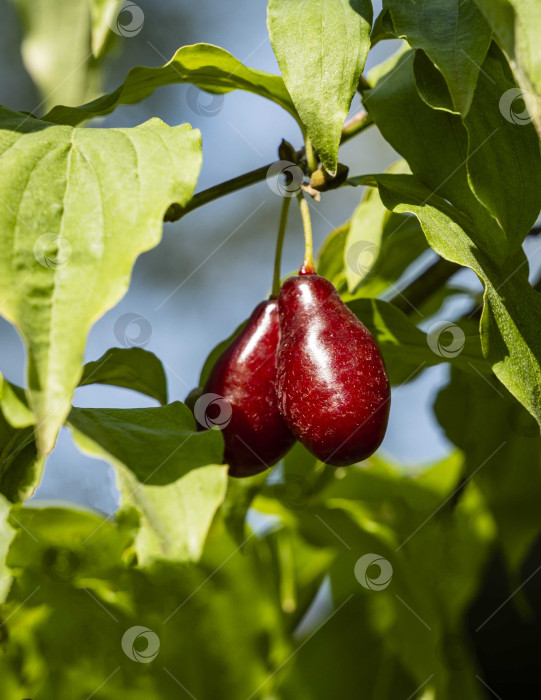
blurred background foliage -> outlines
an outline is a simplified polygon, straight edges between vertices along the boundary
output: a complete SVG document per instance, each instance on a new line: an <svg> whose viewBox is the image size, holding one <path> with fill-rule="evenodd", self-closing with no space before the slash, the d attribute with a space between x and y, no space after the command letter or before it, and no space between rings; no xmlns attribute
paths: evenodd
<svg viewBox="0 0 541 700"><path fill-rule="evenodd" d="M84 407L154 407L156 401L121 388L95 385L78 388L70 424L76 442L94 457L79 452L65 427L56 450L47 460L42 483L30 503L9 513L3 499L0 505L0 543L16 532L6 563L14 579L0 614L0 696L7 699L140 698L366 698L384 700L538 697L535 660L540 652L540 552L541 443L535 421L486 370L475 325L468 317L478 304L481 286L471 271L462 269L430 296L420 295L414 307L401 307L399 291L439 259L428 247L416 219L387 212L374 189L341 188L312 208L321 274L331 279L381 343L395 389L389 430L381 451L361 466L335 470L319 463L298 444L272 473L240 481L226 480L224 467L213 467L212 484L222 484L226 502L196 515L207 543L197 564L150 559L144 569L132 566L141 552L141 515L128 504L116 513L118 495L109 463L95 458L105 451ZM280 199L265 182L203 207L167 228L161 245L138 259L128 295L91 330L86 360L95 360L119 341L114 325L123 314L136 313L150 328L145 347L163 360L171 402L183 399L196 384L208 352L242 322L269 290ZM279 72L267 37L265 2L139 1L143 29L126 38L109 31L106 13L115 3L66 0L2 0L0 103L40 115L57 103L77 105L119 85L133 65L162 65L181 45L204 41L223 46L248 65L275 73ZM121 107L92 126L134 126L155 115L171 125L188 121L203 133L204 160L198 190L273 160L282 137L300 147L300 130L279 106L238 91L219 99L182 85L162 88L141 104ZM374 128L344 146L340 156L354 175L384 171L400 158ZM461 324L467 345L452 367L427 349L425 331L439 319ZM0 319L1 370L10 381L23 385L25 353L14 328ZM382 257L369 273L343 262L344 251L367 239L369 230ZM297 268L303 246L300 222L292 215L282 269ZM368 70L396 51L398 40L377 43L368 58ZM196 456L206 465L219 454L214 435L201 439ZM150 630L152 637L136 637L129 656L123 647L124 634L137 625ZM394 309L372 298L395 301L417 329ZM405 221L398 235L388 242L385 231L395 230L399 216ZM120 460L131 469L130 454L119 441ZM173 465L171 478L186 478L181 463ZM153 377L154 397L163 394L161 377ZM372 552L375 560L363 569L358 560ZM262 205L254 219L247 218L257 201ZM388 329L402 329L397 344ZM3 476L4 493L9 496L9 477ZM159 652L146 658L158 638ZM182 430L194 430L185 415Z"/></svg>

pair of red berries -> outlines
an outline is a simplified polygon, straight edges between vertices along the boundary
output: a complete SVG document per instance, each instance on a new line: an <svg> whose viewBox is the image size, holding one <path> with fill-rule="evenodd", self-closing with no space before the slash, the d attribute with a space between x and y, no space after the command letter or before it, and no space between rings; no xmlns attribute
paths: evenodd
<svg viewBox="0 0 541 700"><path fill-rule="evenodd" d="M225 444L225 460L230 466L230 475L239 477L256 474L271 466L284 456L297 439L320 460L333 466L345 466L365 459L377 449L384 436L388 419L390 399L389 383L382 356L371 334L342 301L332 283L302 267L299 275L286 280L277 299L266 300L257 306L242 332L218 359L204 387L204 392L221 396L231 407L230 421L223 429Z"/></svg>

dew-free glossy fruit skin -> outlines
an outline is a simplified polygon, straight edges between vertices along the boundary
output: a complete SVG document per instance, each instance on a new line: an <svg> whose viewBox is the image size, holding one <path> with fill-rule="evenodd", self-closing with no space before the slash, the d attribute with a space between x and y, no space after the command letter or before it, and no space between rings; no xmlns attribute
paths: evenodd
<svg viewBox="0 0 541 700"><path fill-rule="evenodd" d="M204 387L204 393L215 393L227 400L232 410L230 423L223 429L225 445L225 460L230 466L229 475L239 477L254 475L275 464L294 444L295 438L286 425L278 409L275 386L276 374L275 360L279 337L279 329L277 300L273 299L259 303L243 330L216 362Z"/></svg>
<svg viewBox="0 0 541 700"><path fill-rule="evenodd" d="M390 406L390 387L383 359L371 334L342 301L331 283L318 275L304 273L286 280L279 295L279 316L281 335L277 356L277 384L278 406L288 426L302 444L322 461L333 466L346 466L367 458L379 447L385 434Z"/></svg>

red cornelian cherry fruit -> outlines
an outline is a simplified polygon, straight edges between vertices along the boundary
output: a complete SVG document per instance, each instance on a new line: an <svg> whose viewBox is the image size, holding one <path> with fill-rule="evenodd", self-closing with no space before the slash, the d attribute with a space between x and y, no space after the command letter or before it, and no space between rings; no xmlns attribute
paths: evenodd
<svg viewBox="0 0 541 700"><path fill-rule="evenodd" d="M321 461L334 466L344 466L367 459L380 446L386 431L390 405L390 386L382 355L370 332L344 304L333 285L327 280L316 274L311 266L303 266L298 276L287 279L283 285L278 298L280 334L276 363L276 386L279 409L288 427L298 440Z"/></svg>
<svg viewBox="0 0 541 700"><path fill-rule="evenodd" d="M279 337L278 304L276 299L271 299L258 304L243 330L219 358L215 364L203 389L204 394L217 394L230 406L230 421L222 428L225 444L225 460L229 465L229 475L237 477L252 476L275 464L293 445L295 438L286 425L278 409L275 386L276 374L275 360Z"/></svg>

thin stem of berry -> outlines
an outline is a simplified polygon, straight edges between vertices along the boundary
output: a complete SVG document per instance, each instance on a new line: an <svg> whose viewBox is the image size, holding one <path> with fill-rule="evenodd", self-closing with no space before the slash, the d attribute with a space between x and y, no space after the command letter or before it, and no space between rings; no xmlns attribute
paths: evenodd
<svg viewBox="0 0 541 700"><path fill-rule="evenodd" d="M303 225L305 241L305 255L303 264L299 271L299 274L315 274L315 268L313 256L313 245L311 221L308 204L301 190L297 195L297 199L299 204Z"/></svg>
<svg viewBox="0 0 541 700"><path fill-rule="evenodd" d="M173 222L177 221L188 213L223 196L233 193L244 188L263 181L267 175L269 168L275 163L270 163L261 167L213 186L196 194L192 198L185 206L175 203L168 208L164 216L164 222ZM343 144L375 124L366 112L362 111L350 119L344 126L341 142ZM306 158L308 163L308 158L303 148L296 151L298 159ZM317 169L317 162L312 171Z"/></svg>
<svg viewBox="0 0 541 700"><path fill-rule="evenodd" d="M287 223L290 201L290 197L284 195L282 203L279 227L276 244L274 264L273 282L272 289L272 298L277 298L280 291L280 286L281 278L280 273L282 253Z"/></svg>

